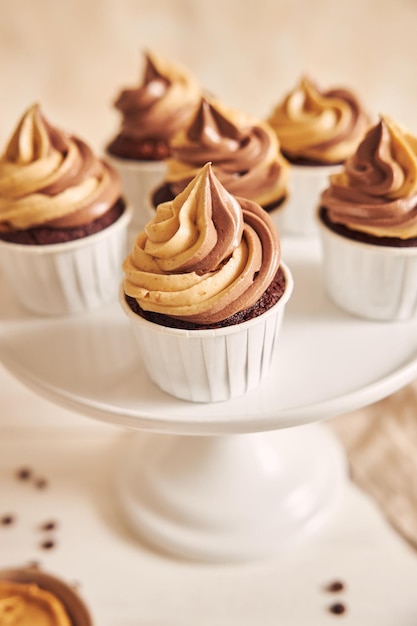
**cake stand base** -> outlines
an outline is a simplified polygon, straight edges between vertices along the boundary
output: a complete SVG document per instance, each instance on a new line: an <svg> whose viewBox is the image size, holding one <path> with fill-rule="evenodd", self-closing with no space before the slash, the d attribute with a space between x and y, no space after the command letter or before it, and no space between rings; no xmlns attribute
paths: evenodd
<svg viewBox="0 0 417 626"><path fill-rule="evenodd" d="M222 436L185 436L156 434L132 436L118 474L117 491L123 511L135 533L147 542L163 551L186 559L221 562L249 560L267 557L303 538L324 523L334 509L342 492L347 473L345 456L339 444L325 426L315 424L262 433Z"/></svg>

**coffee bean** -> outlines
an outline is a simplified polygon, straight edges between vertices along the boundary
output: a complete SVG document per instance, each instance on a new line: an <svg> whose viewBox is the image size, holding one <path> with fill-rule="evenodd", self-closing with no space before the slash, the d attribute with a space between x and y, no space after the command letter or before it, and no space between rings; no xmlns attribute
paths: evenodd
<svg viewBox="0 0 417 626"><path fill-rule="evenodd" d="M39 478L35 480L35 486L39 489L45 489L48 485L48 483L46 479L44 478Z"/></svg>
<svg viewBox="0 0 417 626"><path fill-rule="evenodd" d="M345 590L345 585L342 581L338 580L336 580L331 582L326 586L325 590L332 593L336 593Z"/></svg>
<svg viewBox="0 0 417 626"><path fill-rule="evenodd" d="M336 615L340 615L345 613L346 611L346 606L342 603L335 603L330 606L329 609L330 612Z"/></svg>
<svg viewBox="0 0 417 626"><path fill-rule="evenodd" d="M48 521L41 525L40 530L44 531L48 531L55 530L57 527L57 523L54 521Z"/></svg>
<svg viewBox="0 0 417 626"><path fill-rule="evenodd" d="M19 469L18 469L16 473L17 478L20 480L24 481L28 480L31 476L31 469L28 467L23 467Z"/></svg>

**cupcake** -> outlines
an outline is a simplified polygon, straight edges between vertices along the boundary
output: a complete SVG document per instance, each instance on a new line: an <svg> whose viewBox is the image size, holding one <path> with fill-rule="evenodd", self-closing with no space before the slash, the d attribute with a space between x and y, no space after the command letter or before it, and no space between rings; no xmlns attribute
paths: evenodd
<svg viewBox="0 0 417 626"><path fill-rule="evenodd" d="M214 169L209 162L175 199L158 205L154 217L137 237L134 248L123 264L125 275L121 291L121 305L130 319L150 378L163 390L176 397L198 402L222 401L243 394L257 385L267 374L286 303L291 295L293 282L290 272L281 260L279 239L272 220L260 206L249 200L235 197L229 194L214 174Z"/></svg>
<svg viewBox="0 0 417 626"><path fill-rule="evenodd" d="M267 121L278 137L282 152L291 165L289 185L290 189L289 198L283 213L282 231L298 235L310 235L316 233L315 210L320 193L326 186L330 175L340 170L345 160L354 153L370 124L370 119L356 95L346 88L321 89L308 78L303 77L292 91L288 93L273 111Z"/></svg>
<svg viewBox="0 0 417 626"><path fill-rule="evenodd" d="M90 613L82 599L72 588L59 578L43 572L36 568L22 568L0 570L0 624L4 625L35 626L45 625L62 626L92 626L93 622Z"/></svg>
<svg viewBox="0 0 417 626"><path fill-rule="evenodd" d="M119 177L115 170L105 162L95 157L88 145L77 137L50 125L41 112L39 105L35 104L24 114L0 158L0 266L21 304L30 311L48 315L79 313L95 308L117 297L121 261L126 253L126 236L130 213L122 199Z"/></svg>
<svg viewBox="0 0 417 626"><path fill-rule="evenodd" d="M112 163L118 170L121 176L123 189L134 210L132 229L141 229L149 218L148 209L148 192L159 183L165 172L165 160L170 154L170 138L187 124L201 97L201 89L192 76L180 66L147 52L144 56L144 69L142 82L136 87L122 90L113 104L122 117L120 132L107 146L106 151Z"/></svg>
<svg viewBox="0 0 417 626"><path fill-rule="evenodd" d="M171 158L167 160L167 171L163 183L153 192L152 203L154 207L162 201L173 198L186 188L206 162L211 162L214 174L225 188L233 195L249 199L260 205L275 218L285 200L287 192L288 165L280 153L278 140L268 125L242 112L225 107L217 101L203 97L197 111L186 128L174 136L171 143Z"/></svg>
<svg viewBox="0 0 417 626"><path fill-rule="evenodd" d="M405 320L417 315L417 139L390 118L383 116L367 133L354 155L347 160L342 172L331 177L329 187L322 193L318 217L323 247L324 278L327 291L331 299L345 311L363 318L386 321Z"/></svg>

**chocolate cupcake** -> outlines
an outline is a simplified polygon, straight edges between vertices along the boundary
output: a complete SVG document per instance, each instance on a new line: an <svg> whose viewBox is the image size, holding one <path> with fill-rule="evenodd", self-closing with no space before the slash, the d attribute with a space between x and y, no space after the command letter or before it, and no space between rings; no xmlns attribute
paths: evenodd
<svg viewBox="0 0 417 626"><path fill-rule="evenodd" d="M84 141L49 124L36 103L23 116L0 158L0 265L22 305L32 311L43 314L60 314L80 312L94 308L114 298L120 276L118 265L125 252L127 226L131 215L122 198L118 174L110 165L96 157Z"/></svg>
<svg viewBox="0 0 417 626"><path fill-rule="evenodd" d="M259 384L268 371L277 332L281 322L285 306L292 291L291 273L281 260L279 239L272 220L260 206L249 200L235 197L228 193L216 177L209 162L173 201L159 205L154 218L137 237L133 250L124 263L125 277L121 292L121 305L130 319L150 377L160 388L177 397L200 402L221 401L240 395Z"/></svg>
<svg viewBox="0 0 417 626"><path fill-rule="evenodd" d="M233 195L249 199L260 205L274 217L286 199L287 191L288 165L280 153L278 141L268 125L242 112L228 108L213 99L203 97L198 109L187 128L173 137L171 144L172 157L167 160L167 171L164 181L152 194L152 202L154 206L163 201L173 198L185 188L206 162L211 162L214 174L225 188Z"/></svg>
<svg viewBox="0 0 417 626"><path fill-rule="evenodd" d="M85 603L74 589L58 577L42 571L37 568L29 567L0 570L0 624L19 624L19 626L34 626L38 624L50 624L54 626L93 626L92 617Z"/></svg>
<svg viewBox="0 0 417 626"><path fill-rule="evenodd" d="M364 318L388 321L409 319L417 314L417 139L390 118L383 116L367 133L354 155L346 161L343 171L331 177L329 187L322 193L318 218L323 246L324 277L327 291L332 300L344 310Z"/></svg>
<svg viewBox="0 0 417 626"><path fill-rule="evenodd" d="M201 97L201 89L192 76L179 65L146 51L144 55L143 79L138 86L121 90L114 104L121 117L121 126L119 131L106 147L107 155L120 174L124 191L134 211L132 226L135 230L142 228L149 218L148 194L150 190L161 181L166 170L165 159L170 156L170 141L174 134L186 126Z"/></svg>
<svg viewBox="0 0 417 626"><path fill-rule="evenodd" d="M329 176L340 170L345 160L353 154L371 123L368 115L358 97L350 90L344 87L323 89L307 77L302 77L295 87L276 106L267 120L279 139L282 152L290 164L289 197L283 216L283 231L291 234L302 235L311 235L317 232L314 216L318 199L321 192L327 185Z"/></svg>

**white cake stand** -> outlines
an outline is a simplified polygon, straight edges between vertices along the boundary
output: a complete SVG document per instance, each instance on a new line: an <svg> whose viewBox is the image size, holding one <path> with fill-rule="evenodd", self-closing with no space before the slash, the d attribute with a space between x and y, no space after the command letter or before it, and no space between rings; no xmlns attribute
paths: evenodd
<svg viewBox="0 0 417 626"><path fill-rule="evenodd" d="M125 456L117 469L117 497L130 524L142 538L164 550L186 558L210 560L239 560L265 557L306 536L329 517L343 491L346 472L345 456L328 430L315 422L356 409L385 397L417 377L417 321L390 323L362 321L339 311L325 296L321 276L319 242L283 239L283 256L294 274L295 290L287 309L270 376L261 386L243 397L217 404L197 404L175 399L156 388L147 377L128 322L118 303L86 316L56 319L35 318L21 310L1 278L0 357L6 368L32 390L65 407L92 417L147 433L132 433Z"/></svg>

